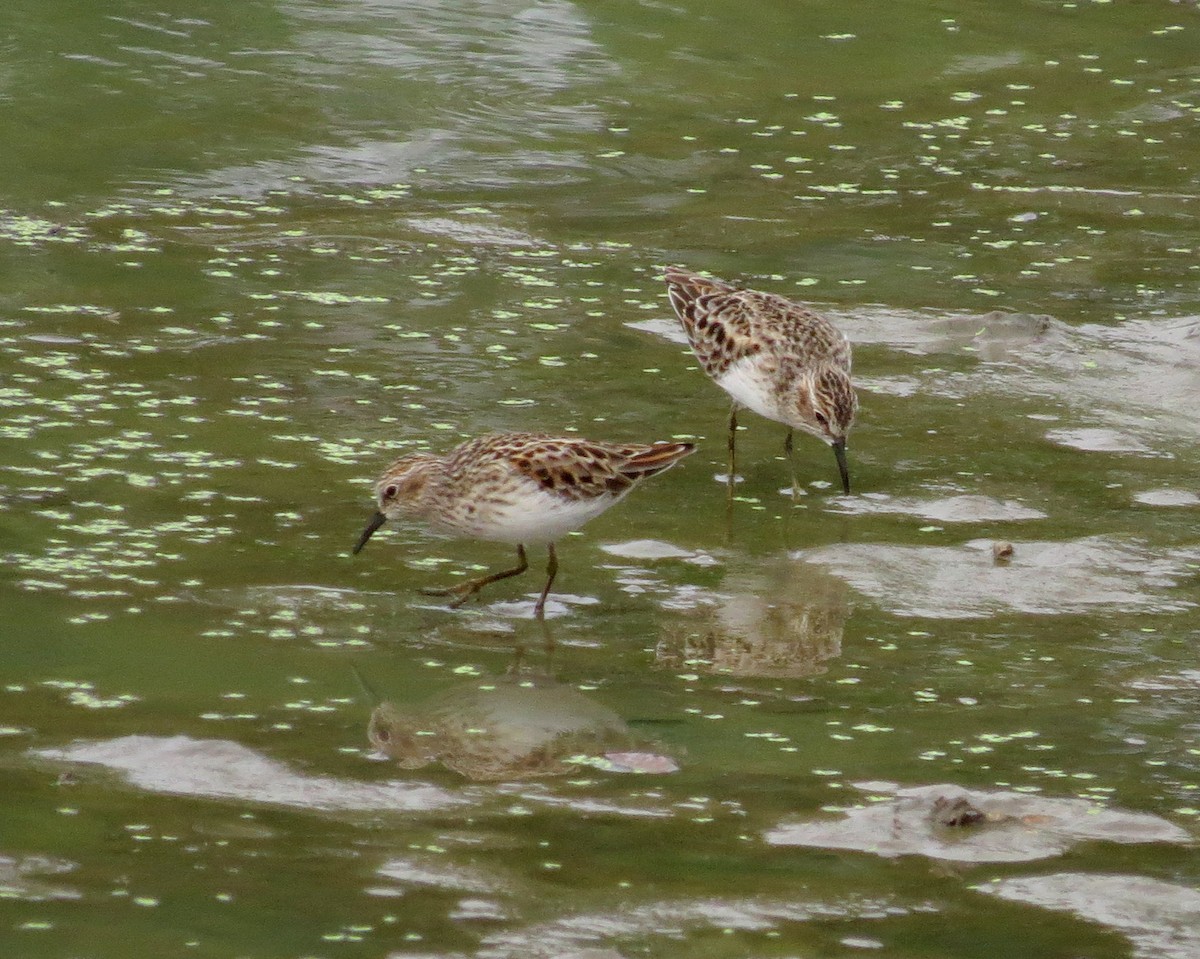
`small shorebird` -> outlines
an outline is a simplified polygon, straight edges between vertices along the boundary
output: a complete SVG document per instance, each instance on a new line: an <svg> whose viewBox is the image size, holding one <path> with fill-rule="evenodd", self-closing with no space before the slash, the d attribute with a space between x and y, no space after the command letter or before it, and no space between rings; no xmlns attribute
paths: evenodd
<svg viewBox="0 0 1200 959"><path fill-rule="evenodd" d="M374 486L378 508L352 550L356 555L375 531L388 519L419 518L439 532L516 545L519 565L447 588L420 590L427 595L453 596L455 608L492 582L518 575L528 570L525 544L548 544L547 578L535 608L535 617L542 618L547 597L558 569L554 542L614 505L642 480L665 470L695 449L692 443L616 444L527 433L508 433L485 436L466 442L444 454L414 453L395 461L382 475Z"/></svg>
<svg viewBox="0 0 1200 959"><path fill-rule="evenodd" d="M675 267L667 267L664 277L673 307L705 372L733 398L729 423L729 491L732 498L735 469L735 442L738 410L744 407L788 427L784 448L791 465L793 429L801 429L832 445L845 494L850 492L845 443L857 411L857 400L851 379L851 347L845 336L826 318L781 296L740 288Z"/></svg>

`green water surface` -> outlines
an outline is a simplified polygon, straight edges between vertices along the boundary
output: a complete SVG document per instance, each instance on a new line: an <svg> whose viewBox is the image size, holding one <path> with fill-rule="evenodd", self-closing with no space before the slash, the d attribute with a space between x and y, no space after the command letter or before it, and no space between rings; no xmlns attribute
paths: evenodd
<svg viewBox="0 0 1200 959"><path fill-rule="evenodd" d="M1200 183L1200 12L1187 2L868 2L309 0L172 4L9 1L0 20L0 953L7 957L817 957L1188 957L1200 955L1200 655L1200 454ZM615 441L695 440L700 451L564 542L545 637L529 616L540 573L505 582L456 612L416 591L511 562L511 550L390 523L354 558L376 473L404 450L442 450L490 430L541 430ZM781 426L744 414L736 503L725 513L725 400L680 340L659 276L665 264L681 264L817 305L853 340L862 414L849 443L854 496L838 496L833 456L810 437L797 440L799 497L791 499ZM593 714L625 725L642 773L616 771L580 743L575 772L469 778L452 762L414 768L378 757L366 731L377 698L427 715L433 733L499 685L513 694L447 733L448 749ZM1058 802L954 827L904 789L938 788ZM878 806L881 829L846 817Z"/></svg>

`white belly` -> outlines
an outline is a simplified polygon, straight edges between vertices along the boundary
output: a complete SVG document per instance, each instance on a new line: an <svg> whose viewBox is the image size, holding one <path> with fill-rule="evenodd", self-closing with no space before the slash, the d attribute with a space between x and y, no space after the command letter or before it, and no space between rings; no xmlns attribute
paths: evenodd
<svg viewBox="0 0 1200 959"><path fill-rule="evenodd" d="M775 399L775 393L771 379L764 374L760 367L751 357L732 363L716 381L717 385L727 392L738 404L766 418L780 422L784 421Z"/></svg>
<svg viewBox="0 0 1200 959"><path fill-rule="evenodd" d="M555 542L602 513L622 497L608 494L593 499L573 500L547 493L534 483L522 484L519 495L513 495L501 503L483 503L469 522L471 535L480 539L511 544L535 545Z"/></svg>

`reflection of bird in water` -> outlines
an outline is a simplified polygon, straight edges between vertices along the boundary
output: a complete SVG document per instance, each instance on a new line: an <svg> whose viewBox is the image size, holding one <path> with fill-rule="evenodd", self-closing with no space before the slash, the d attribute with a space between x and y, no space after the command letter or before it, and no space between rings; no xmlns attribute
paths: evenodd
<svg viewBox="0 0 1200 959"><path fill-rule="evenodd" d="M725 675L799 678L824 673L830 660L840 657L844 624L848 614L843 582L810 565L790 560L766 570L730 574L718 592L718 604L695 617L681 617L667 624L656 647L657 663L668 668L686 667Z"/></svg>
<svg viewBox="0 0 1200 959"><path fill-rule="evenodd" d="M552 776L579 770L581 764L623 772L674 772L677 768L670 758L649 750L619 715L576 690L545 675L513 674L501 677L482 677L444 691L408 710L389 702L380 703L372 712L368 728L370 742L404 768L416 769L436 762L474 781Z"/></svg>
<svg viewBox="0 0 1200 959"><path fill-rule="evenodd" d="M357 554L376 530L389 519L419 517L441 532L516 545L518 565L447 588L422 590L428 595L453 596L456 607L492 582L523 573L528 567L525 544L548 544L549 556L546 581L533 612L540 619L558 568L554 542L614 505L640 482L669 468L695 449L691 443L615 444L588 441L577 437L557 438L527 433L493 434L464 443L444 455L417 452L397 460L382 474L375 487L378 508L352 551Z"/></svg>
<svg viewBox="0 0 1200 959"><path fill-rule="evenodd" d="M832 446L845 494L851 492L845 446L859 404L851 381L851 347L844 334L822 315L777 295L744 289L671 266L664 276L673 307L704 370L733 400L729 424L729 488L731 497L734 482L737 409L744 407L789 427L784 448L791 463L793 429L802 429Z"/></svg>

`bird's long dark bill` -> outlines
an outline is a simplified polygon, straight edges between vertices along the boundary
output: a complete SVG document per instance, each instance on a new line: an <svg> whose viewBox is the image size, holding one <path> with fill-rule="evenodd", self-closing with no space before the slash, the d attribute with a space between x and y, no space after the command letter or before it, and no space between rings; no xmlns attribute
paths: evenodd
<svg viewBox="0 0 1200 959"><path fill-rule="evenodd" d="M833 442L832 447L837 463L843 487L844 493L848 495L850 492L850 483L846 455L846 445L845 440Z"/></svg>
<svg viewBox="0 0 1200 959"><path fill-rule="evenodd" d="M376 512L372 517L353 549L353 554L358 554L376 530L386 522L387 517L381 512Z"/></svg>

